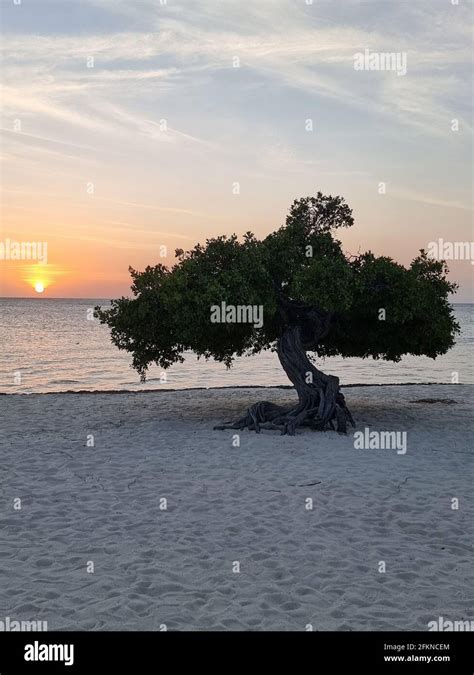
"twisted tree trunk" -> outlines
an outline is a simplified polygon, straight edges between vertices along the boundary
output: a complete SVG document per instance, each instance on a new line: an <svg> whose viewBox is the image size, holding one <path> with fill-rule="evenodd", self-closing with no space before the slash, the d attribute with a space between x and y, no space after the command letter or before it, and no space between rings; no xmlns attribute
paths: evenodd
<svg viewBox="0 0 474 675"><path fill-rule="evenodd" d="M296 428L300 426L308 426L315 430L333 429L346 434L348 422L355 427L354 420L346 405L344 397L340 391L339 378L322 373L309 360L302 343L301 326L295 325L286 328L277 343L277 352L280 362L288 377L293 384L298 395L298 404L288 410L267 401L258 402L249 408L246 414L238 420L214 428L217 429L251 429L259 433L261 429L273 429L280 430L282 434L294 435Z"/></svg>

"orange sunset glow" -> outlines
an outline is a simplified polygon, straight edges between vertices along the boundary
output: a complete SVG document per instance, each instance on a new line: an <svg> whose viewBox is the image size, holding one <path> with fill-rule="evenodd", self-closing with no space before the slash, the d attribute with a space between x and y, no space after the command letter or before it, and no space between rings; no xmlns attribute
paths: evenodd
<svg viewBox="0 0 474 675"><path fill-rule="evenodd" d="M252 231L261 238L284 223L289 204L296 198L321 192L342 195L354 211L355 227L340 236L349 254L370 249L408 264L418 251L440 236L461 242L471 240L470 189L472 180L469 107L470 44L466 36L466 9L445 6L437 20L429 12L418 28L415 42L393 23L393 44L410 54L407 74L355 71L354 54L369 43L373 49L391 46L385 25L369 29L368 8L348 9L351 27L318 20L318 11L302 3L298 11L285 12L285 33L269 8L248 7L246 17L231 3L199 18L181 8L159 10L159 34L150 31L129 3L125 3L138 22L133 30L117 8L117 22L125 21L119 33L101 36L86 11L81 14L82 34L71 34L64 16L52 30L36 13L12 6L6 13L16 28L4 36L3 153L2 240L47 244L47 261L1 260L1 295L35 297L35 283L41 282L48 297L113 297L129 293L129 265L137 269L156 264L173 264L175 247L187 249L211 236ZM461 285L456 301L470 301L472 265L465 261L451 261L451 278ZM235 35L224 37L235 10Z"/></svg>

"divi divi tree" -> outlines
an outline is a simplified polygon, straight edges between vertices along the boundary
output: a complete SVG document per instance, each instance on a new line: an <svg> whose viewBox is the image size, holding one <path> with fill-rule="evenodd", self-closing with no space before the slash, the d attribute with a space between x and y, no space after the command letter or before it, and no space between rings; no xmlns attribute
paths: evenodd
<svg viewBox="0 0 474 675"><path fill-rule="evenodd" d="M319 192L317 196L298 199L292 204L284 226L260 240L248 231L240 241L236 235L213 238L187 252L176 250L176 262L170 269L160 264L140 272L131 269L133 297L113 300L109 309L96 308L96 316L111 328L111 340L118 348L132 353L132 364L143 380L150 365L155 364L164 369L183 360L189 350L202 357L214 359L230 367L236 356L256 354L267 349L276 351L281 365L295 389L298 399L289 409L266 401L257 402L240 418L215 429L274 429L290 435L303 426L316 430L334 429L343 433L354 421L340 389L339 378L323 372L318 366L319 358L328 356L357 357L399 361L403 354L422 355L435 358L452 347L459 328L454 319L448 295L456 291L456 285L448 280L446 262L430 258L422 249L408 268L385 256L376 256L370 252L351 256L344 253L335 231L354 225L352 211L340 196L324 196ZM220 320L215 320L218 308L231 308ZM254 317L252 307L261 311L260 321L244 320Z"/></svg>

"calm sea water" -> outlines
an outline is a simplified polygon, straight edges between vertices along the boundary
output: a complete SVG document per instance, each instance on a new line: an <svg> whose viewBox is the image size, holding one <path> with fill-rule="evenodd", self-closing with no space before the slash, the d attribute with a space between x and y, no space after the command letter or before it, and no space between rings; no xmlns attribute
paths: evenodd
<svg viewBox="0 0 474 675"><path fill-rule="evenodd" d="M0 392L7 393L53 392L69 390L107 390L120 389L137 390L163 388L174 388L289 384L275 354L270 352L251 357L237 359L232 369L228 370L221 364L199 360L191 353L183 364L174 366L166 372L167 382L160 382L161 371L156 367L150 369L147 384L140 383L138 376L130 366L130 356L119 351L110 342L108 329L94 320L88 320L88 312L97 304L107 305L108 301L81 299L5 299L0 299ZM406 357L398 364L364 359L332 357L320 362L320 366L325 372L340 376L342 384L362 384L451 382L452 372L459 372L459 382L473 383L474 343L473 319L474 305L457 304L454 310L462 331L455 346L448 354L434 360L423 357Z"/></svg>

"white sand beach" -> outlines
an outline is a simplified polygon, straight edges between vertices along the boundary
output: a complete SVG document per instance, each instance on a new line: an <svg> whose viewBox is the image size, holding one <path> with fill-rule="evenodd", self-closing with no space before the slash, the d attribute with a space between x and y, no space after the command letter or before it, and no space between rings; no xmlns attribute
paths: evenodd
<svg viewBox="0 0 474 675"><path fill-rule="evenodd" d="M1 439L0 492L2 498L0 558L0 619L48 621L48 630L96 629L104 630L230 630L306 630L309 623L316 630L427 630L429 622L441 616L450 620L473 619L474 573L472 563L472 387L465 385L352 387L343 391L360 430L407 431L406 455L394 449L355 449L352 430L347 436L302 430L293 438L272 432L240 432L240 447L233 447L233 431L213 431L213 425L241 415L249 405L262 398L280 403L294 399L288 389L221 389L172 392L8 395L0 398ZM422 399L448 399L454 402L412 402ZM454 497L459 500L459 509L452 509ZM95 447L86 442L92 433ZM387 571L378 571L383 560Z"/></svg>

